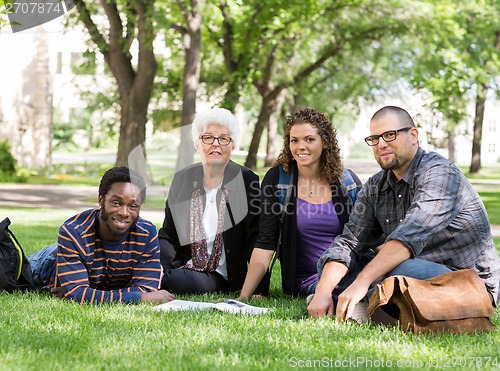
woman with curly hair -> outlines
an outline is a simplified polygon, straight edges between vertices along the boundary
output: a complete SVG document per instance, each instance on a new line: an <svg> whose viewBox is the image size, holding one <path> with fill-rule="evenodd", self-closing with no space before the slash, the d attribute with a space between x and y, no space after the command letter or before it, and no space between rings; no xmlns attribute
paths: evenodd
<svg viewBox="0 0 500 371"><path fill-rule="evenodd" d="M335 129L325 114L311 108L304 108L287 117L284 138L284 146L275 165L266 174L261 185L261 215L257 240L251 258L245 281L239 299L249 298L259 284L267 271L275 253L279 249L279 257L281 265L283 291L287 294L307 296L313 294L318 281L318 275L316 265L319 258L342 230L349 217L357 192L362 187L359 178L352 172L343 168ZM276 192L279 187L280 171L290 175L291 185L289 199L282 217L280 200ZM338 288L346 287L354 278L346 277L346 286L342 281Z"/></svg>

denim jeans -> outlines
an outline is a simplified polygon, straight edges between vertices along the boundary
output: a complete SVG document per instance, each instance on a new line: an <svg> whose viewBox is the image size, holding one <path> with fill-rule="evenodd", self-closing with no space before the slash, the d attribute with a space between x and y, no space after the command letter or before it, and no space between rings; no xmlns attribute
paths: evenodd
<svg viewBox="0 0 500 371"><path fill-rule="evenodd" d="M434 277L444 273L448 273L454 270L445 265L422 259L416 258L411 258L404 261L392 270L383 276L373 284L373 287L368 292L368 298L373 293L377 284L382 282L386 278L392 276L401 275L422 280Z"/></svg>
<svg viewBox="0 0 500 371"><path fill-rule="evenodd" d="M56 259L57 243L55 243L27 257L30 264L34 281L37 287L42 287L42 288L48 284L55 270L56 264Z"/></svg>
<svg viewBox="0 0 500 371"><path fill-rule="evenodd" d="M368 299L374 291L377 283L379 283L384 279L391 276L400 275L418 279L428 279L444 273L447 273L453 271L448 266L418 258L412 258L406 260L385 275L380 279L374 282L369 289L366 299ZM356 278L360 271L364 268L365 264L361 264L356 271L350 271L339 283L332 293L332 297L336 306L338 297ZM313 287L308 287L308 290L313 294L317 284L316 282Z"/></svg>
<svg viewBox="0 0 500 371"><path fill-rule="evenodd" d="M426 260L417 258L412 258L404 261L391 271L382 278L386 278L390 276L401 275L422 280L434 277L441 274L450 272L453 270L448 267L444 265Z"/></svg>

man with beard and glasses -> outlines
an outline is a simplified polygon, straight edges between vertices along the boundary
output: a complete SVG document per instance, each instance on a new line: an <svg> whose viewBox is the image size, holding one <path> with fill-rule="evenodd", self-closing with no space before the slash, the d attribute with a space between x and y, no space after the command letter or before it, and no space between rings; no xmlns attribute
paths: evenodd
<svg viewBox="0 0 500 371"><path fill-rule="evenodd" d="M112 302L134 303L142 301L155 302L164 302L173 300L173 295L164 290L158 290L161 277L160 252L156 228L153 223L139 217L140 208L146 197L146 185L141 175L135 171L126 167L116 167L107 171L103 176L99 185L98 198L99 208L86 210L65 221L58 231L58 242L28 257L36 283L40 287L50 289L53 295L83 303L92 303L96 304Z"/></svg>
<svg viewBox="0 0 500 371"><path fill-rule="evenodd" d="M471 268L477 271L491 297L492 304L496 306L499 297L500 259L492 235L487 213L479 195L458 168L445 158L434 152L425 152L419 145L418 130L408 112L396 106L386 106L375 113L370 122L370 135L364 141L372 147L375 159L383 169L369 179L358 194L356 204L344 229L318 261L318 269L322 273L313 298L308 307L311 316L318 317L335 314L339 320L350 319L358 303L365 299L371 285L388 276L402 275L418 279L427 279L451 271ZM375 257L363 268L354 281L339 297L335 309L331 295L332 290L343 277L358 266L359 257L368 249L374 249L378 251Z"/></svg>

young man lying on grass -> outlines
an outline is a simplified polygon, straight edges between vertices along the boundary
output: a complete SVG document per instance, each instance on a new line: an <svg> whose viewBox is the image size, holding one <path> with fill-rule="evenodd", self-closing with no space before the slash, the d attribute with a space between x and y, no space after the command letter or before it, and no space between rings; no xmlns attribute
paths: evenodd
<svg viewBox="0 0 500 371"><path fill-rule="evenodd" d="M97 304L111 302L135 303L140 301L163 302L173 300L173 295L164 290L158 290L161 276L160 253L156 229L153 223L139 217L140 208L146 197L146 185L140 174L126 167L116 167L107 171L100 181L98 197L99 208L86 210L67 220L59 229L58 242L28 257L36 283L41 287L49 288L54 296L77 301Z"/></svg>

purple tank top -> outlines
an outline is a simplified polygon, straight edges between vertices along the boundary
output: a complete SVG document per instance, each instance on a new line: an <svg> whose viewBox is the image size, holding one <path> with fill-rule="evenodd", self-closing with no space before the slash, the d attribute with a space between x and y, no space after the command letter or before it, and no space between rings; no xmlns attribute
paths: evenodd
<svg viewBox="0 0 500 371"><path fill-rule="evenodd" d="M317 262L319 258L327 248L329 248L336 236L342 232L339 220L331 201L321 204L314 204L298 197L296 218L297 220L297 254L296 267L295 286L298 293L304 292L304 290L318 279L317 268Z"/></svg>

